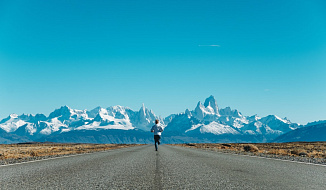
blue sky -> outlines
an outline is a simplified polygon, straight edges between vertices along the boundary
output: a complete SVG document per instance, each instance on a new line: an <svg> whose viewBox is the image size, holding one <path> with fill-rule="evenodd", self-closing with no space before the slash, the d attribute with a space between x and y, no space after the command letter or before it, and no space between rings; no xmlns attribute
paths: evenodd
<svg viewBox="0 0 326 190"><path fill-rule="evenodd" d="M326 2L322 0L302 1L298 0L278 1L228 1L224 0L196 1L167 0L163 1L146 0L138 1L88 1L72 0L40 1L0 0L0 118L6 117L11 113L43 113L47 114L64 104L76 109L90 109L100 106L122 105L138 110L143 102L158 115L166 116L172 113L183 112L186 108L193 109L198 101L202 101L210 95L214 95L220 107L230 106L237 109L245 115L257 114L263 116L274 114L304 124L311 121L326 120Z"/></svg>

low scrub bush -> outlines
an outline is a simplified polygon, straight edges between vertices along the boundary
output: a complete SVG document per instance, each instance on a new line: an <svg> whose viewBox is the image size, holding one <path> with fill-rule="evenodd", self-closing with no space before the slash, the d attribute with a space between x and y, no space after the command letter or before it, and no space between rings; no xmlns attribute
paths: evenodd
<svg viewBox="0 0 326 190"><path fill-rule="evenodd" d="M250 144L246 145L244 145L243 149L248 152L250 151L251 152L258 152L259 150L257 146Z"/></svg>

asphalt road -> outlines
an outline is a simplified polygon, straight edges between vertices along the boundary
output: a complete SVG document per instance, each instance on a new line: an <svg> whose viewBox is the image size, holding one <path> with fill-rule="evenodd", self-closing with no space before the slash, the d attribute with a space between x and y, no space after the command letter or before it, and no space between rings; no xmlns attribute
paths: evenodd
<svg viewBox="0 0 326 190"><path fill-rule="evenodd" d="M0 167L0 189L292 189L326 189L326 167L258 158L246 157L180 147L167 146L167 145L160 146L158 152L154 151L154 145L148 145L146 146L134 147L76 156Z"/></svg>

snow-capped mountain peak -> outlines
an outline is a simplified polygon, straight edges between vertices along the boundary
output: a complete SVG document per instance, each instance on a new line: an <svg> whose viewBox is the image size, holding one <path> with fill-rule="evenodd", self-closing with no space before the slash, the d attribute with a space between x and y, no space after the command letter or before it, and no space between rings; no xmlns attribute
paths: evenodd
<svg viewBox="0 0 326 190"><path fill-rule="evenodd" d="M10 114L8 117L2 120L1 119L0 127L7 132L13 132L19 128L20 127L26 124L26 122L20 119L18 115L16 114Z"/></svg>
<svg viewBox="0 0 326 190"><path fill-rule="evenodd" d="M69 107L65 105L66 106L61 106L60 108L55 110L54 112L50 113L49 118L62 117L62 119L68 119L71 115L71 108L69 108Z"/></svg>
<svg viewBox="0 0 326 190"><path fill-rule="evenodd" d="M215 111L213 112L218 115L219 113L219 109L217 105L217 103L214 97L214 96L211 95L211 96L206 99L204 103L204 106L207 108L211 108Z"/></svg>
<svg viewBox="0 0 326 190"><path fill-rule="evenodd" d="M95 118L102 108L99 106L89 111L86 111L87 114L89 118Z"/></svg>
<svg viewBox="0 0 326 190"><path fill-rule="evenodd" d="M98 112L98 116L95 117L100 117L102 119L107 120L108 118L108 114L109 116L108 111L109 110L102 108L100 108Z"/></svg>
<svg viewBox="0 0 326 190"><path fill-rule="evenodd" d="M18 115L13 113L14 114L10 114L9 117L12 118L18 118Z"/></svg>
<svg viewBox="0 0 326 190"><path fill-rule="evenodd" d="M296 123L292 123L286 118L283 119L274 115L270 115L261 118L256 115L250 117L242 115L238 110L227 107L219 110L215 97L211 96L205 99L204 105L199 101L196 107L193 111L186 109L185 112L170 115L164 119L155 115L151 109L146 108L143 103L138 111L134 111L127 107L119 106L112 106L107 108L97 107L89 111L73 109L67 106L63 106L55 110L47 117L42 114L33 115L29 114L18 115L12 114L0 121L0 127L4 132L27 137L36 140L41 137L46 138L53 135L61 135L62 133L77 134L79 130L87 133L88 130L99 131L112 129L117 130L125 130L140 129L134 131L143 131L142 134L149 134L149 131L157 118L166 129L164 135L174 141L175 138L182 138L182 142L189 137L197 139L203 138L207 141L212 141L217 142L219 138L229 141L244 142L250 141L253 142L265 142L289 131L302 127ZM121 133L117 131L114 133Z"/></svg>
<svg viewBox="0 0 326 190"><path fill-rule="evenodd" d="M249 117L249 115L247 118L249 122L257 121L261 119L262 118L257 115L254 115L252 116Z"/></svg>
<svg viewBox="0 0 326 190"><path fill-rule="evenodd" d="M74 120L80 120L80 119L84 120L88 119L87 111L86 110L82 110L72 109L66 105L61 107L60 108L55 110L54 112L50 113L49 118L49 119L58 118L59 121L64 122L68 122Z"/></svg>
<svg viewBox="0 0 326 190"><path fill-rule="evenodd" d="M190 109L186 109L185 112L185 113L188 117L188 118L192 117L192 113L188 110Z"/></svg>
<svg viewBox="0 0 326 190"><path fill-rule="evenodd" d="M267 123L271 122L278 121L282 122L286 124L290 124L291 122L289 120L285 119L283 119L275 115L268 115L268 116L261 118L260 121L267 122Z"/></svg>
<svg viewBox="0 0 326 190"><path fill-rule="evenodd" d="M220 116L217 104L215 98L212 96L210 96L210 97L206 99L204 105L199 101L195 109L192 113L198 120L207 120L211 121L219 117Z"/></svg>
<svg viewBox="0 0 326 190"><path fill-rule="evenodd" d="M225 116L230 116L240 118L244 116L239 112L239 111L235 109L233 110L229 107L225 107L227 108L221 109L219 110L220 114L220 115Z"/></svg>
<svg viewBox="0 0 326 190"><path fill-rule="evenodd" d="M135 113L131 119L133 120L136 127L145 131L149 131L151 127L154 123L155 120L158 119L160 120L162 124L164 124L163 120L155 115L152 110L147 109L143 103L142 106L139 111Z"/></svg>
<svg viewBox="0 0 326 190"><path fill-rule="evenodd" d="M145 103L143 103L139 111L139 113L144 119L146 117L146 113L147 109L144 104Z"/></svg>

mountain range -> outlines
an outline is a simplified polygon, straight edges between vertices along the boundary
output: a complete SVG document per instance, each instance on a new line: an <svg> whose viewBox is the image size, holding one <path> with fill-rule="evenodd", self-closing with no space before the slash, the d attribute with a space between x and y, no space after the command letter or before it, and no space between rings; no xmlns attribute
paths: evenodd
<svg viewBox="0 0 326 190"><path fill-rule="evenodd" d="M304 127L285 118L281 118L275 115L269 115L264 117L260 117L256 115L250 116L244 116L237 110L229 107L223 108L219 108L214 97L210 96L203 103L199 102L193 111L186 109L183 113L172 114L165 118L157 117L153 111L147 108L143 104L137 112L127 107L119 106L113 106L106 108L97 107L91 110L79 110L73 109L67 106L63 106L55 110L47 116L43 114L24 114L22 115L12 114L0 121L0 143L13 143L31 141L72 142L89 143L151 143L153 137L149 131L157 118L164 127L163 138L164 143L207 142L269 142L280 136L292 131Z"/></svg>

